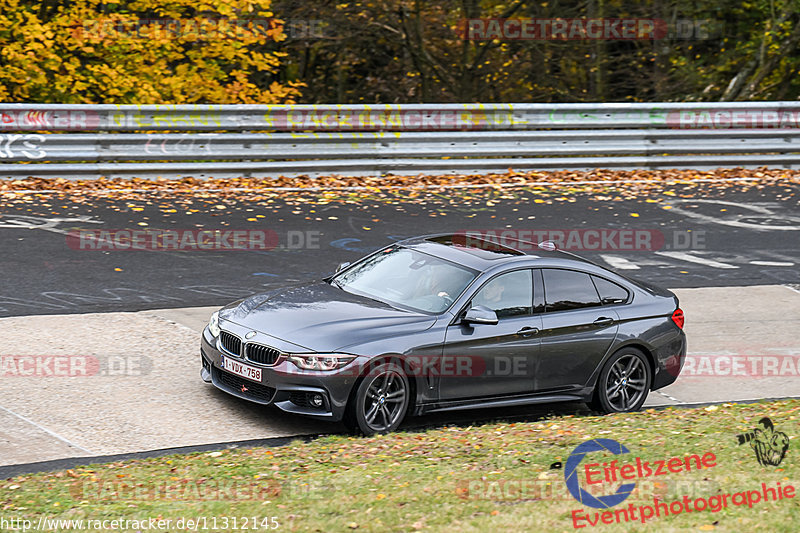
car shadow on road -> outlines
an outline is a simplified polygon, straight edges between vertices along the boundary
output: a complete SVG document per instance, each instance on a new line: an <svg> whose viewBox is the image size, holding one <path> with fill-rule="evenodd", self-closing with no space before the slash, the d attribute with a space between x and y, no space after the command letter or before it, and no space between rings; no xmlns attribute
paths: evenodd
<svg viewBox="0 0 800 533"><path fill-rule="evenodd" d="M431 414L415 417L408 417L400 426L399 431L419 431L449 426L467 427L474 425L482 425L501 422L530 422L560 416L589 416L597 413L591 411L583 402L561 402L504 408L494 408L472 409Z"/></svg>
<svg viewBox="0 0 800 533"><path fill-rule="evenodd" d="M552 403L500 408L469 409L409 417L399 426L398 431L416 432L450 426L467 427L473 425L481 425L499 422L528 422L561 416L587 416L595 414L582 402L559 402ZM344 424L312 419L282 411L274 406L260 406L210 387L209 392L219 401L237 410L247 423L261 424L268 429L266 436L285 436L296 435L306 437L350 433Z"/></svg>

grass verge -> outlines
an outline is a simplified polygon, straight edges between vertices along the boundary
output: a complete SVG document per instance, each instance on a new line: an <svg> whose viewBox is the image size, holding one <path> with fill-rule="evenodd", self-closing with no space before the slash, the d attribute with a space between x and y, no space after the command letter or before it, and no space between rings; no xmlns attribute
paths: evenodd
<svg viewBox="0 0 800 533"><path fill-rule="evenodd" d="M800 399L688 409L669 409L607 416L565 416L524 423L498 423L472 427L444 427L417 433L398 433L367 438L334 435L271 449L262 448L188 454L83 467L65 471L22 476L0 482L0 519L28 519L35 528L41 518L76 520L132 520L109 530L149 530L148 518L173 520L162 532L195 529L179 519L200 519L199 531L497 531L575 531L574 510L599 523L591 525L585 518L577 521L583 531L638 531L643 530L793 531L800 516L800 496L774 501L736 504L733 495L720 511L703 510L650 518L643 525L640 506L654 506L654 498L665 504L703 499L719 507L723 494L758 490L799 485L796 445ZM564 463L578 444L597 438L612 439L626 446L630 453L614 457L621 465L636 464L636 458L650 462L713 453L715 466L636 479L637 487L628 499L610 509L610 524L602 523L604 509L594 509L575 500L566 489L563 469L553 468L555 462ZM762 417L768 417L790 438L788 451L779 466L760 465L750 444L739 445L736 435L752 431ZM603 451L587 455L576 473L585 488L585 464L610 462L613 456ZM594 484L600 495L613 493L619 483ZM626 523L620 510L632 507L640 510ZM66 524L48 530L71 530Z"/></svg>

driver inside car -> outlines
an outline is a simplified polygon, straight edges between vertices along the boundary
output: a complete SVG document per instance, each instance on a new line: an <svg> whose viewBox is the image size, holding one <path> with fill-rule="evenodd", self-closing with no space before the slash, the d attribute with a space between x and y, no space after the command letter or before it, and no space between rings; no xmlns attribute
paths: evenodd
<svg viewBox="0 0 800 533"><path fill-rule="evenodd" d="M506 291L504 276L501 276L489 282L473 299L473 305L483 305L495 311L499 311L504 307L503 302L503 296Z"/></svg>

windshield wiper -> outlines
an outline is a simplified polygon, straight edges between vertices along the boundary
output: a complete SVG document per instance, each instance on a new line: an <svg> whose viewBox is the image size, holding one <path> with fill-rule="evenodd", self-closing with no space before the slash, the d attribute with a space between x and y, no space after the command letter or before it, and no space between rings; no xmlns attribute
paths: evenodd
<svg viewBox="0 0 800 533"><path fill-rule="evenodd" d="M332 278L330 278L329 283L334 286L342 290L344 290L344 289L341 283L339 283L336 279Z"/></svg>

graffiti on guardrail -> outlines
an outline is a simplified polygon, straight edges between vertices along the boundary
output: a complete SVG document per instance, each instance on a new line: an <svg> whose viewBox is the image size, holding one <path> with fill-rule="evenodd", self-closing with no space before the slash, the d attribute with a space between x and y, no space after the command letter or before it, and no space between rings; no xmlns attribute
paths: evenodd
<svg viewBox="0 0 800 533"><path fill-rule="evenodd" d="M368 105L279 105L273 106L165 105L69 106L31 104L0 106L0 129L8 131L151 130L191 130L214 129L241 130L256 129L294 131L437 131L524 129L556 127L649 127L679 129L795 128L800 126L800 105L768 101L769 105L705 104L671 104L623 105L599 104L593 105L555 104L545 107L533 104Z"/></svg>
<svg viewBox="0 0 800 533"><path fill-rule="evenodd" d="M181 113L168 109L152 111L146 110L139 111L129 110L109 113L108 124L118 129L137 129L148 128L161 129L204 128L209 129L247 126L252 128L275 129L283 131L357 131L368 132L384 130L394 131L481 130L525 125L530 122L522 116L514 114L510 106L506 109L472 109L467 106L454 109L431 109L425 110L400 108L382 109L378 106L359 109L337 109L325 106L318 108L292 108L270 109L260 114L242 112L237 115L214 110L201 110Z"/></svg>
<svg viewBox="0 0 800 533"><path fill-rule="evenodd" d="M151 176L169 177L288 176L344 174L352 176L400 174L468 174L505 172L510 168L523 171L557 168L694 168L776 167L793 168L800 166L800 106L795 102L740 102L734 103L570 104L246 105L100 105L0 104L0 133L31 133L27 136L0 137L0 157L1 163L2 177L60 177L65 178ZM184 132L215 132L214 140L188 135L178 138ZM99 135L69 136L72 131L97 131ZM548 131L569 129L557 139L548 136ZM281 142L295 136L297 145L275 143L276 136ZM120 136L119 131L139 132L137 136ZM315 139L327 140L331 137L331 145L316 144ZM519 131L536 132L520 138ZM62 133L48 138L45 132ZM363 137L364 145L352 146Z"/></svg>
<svg viewBox="0 0 800 533"><path fill-rule="evenodd" d="M32 160L41 159L47 155L46 151L42 148L46 141L46 136L38 134L0 134L0 159L17 159L24 158Z"/></svg>
<svg viewBox="0 0 800 533"><path fill-rule="evenodd" d="M111 112L107 118L107 125L122 129L144 129L148 128L159 129L179 129L200 127L207 128L223 128L224 113L219 112L198 110L193 112L180 113L167 109L161 111L137 111L133 110L127 111ZM236 123L228 121L231 126Z"/></svg>
<svg viewBox="0 0 800 533"><path fill-rule="evenodd" d="M147 154L167 155L190 154L212 154L212 138L208 136L194 137L189 134L185 134L177 138L173 136L168 137L163 135L149 134L144 146L144 152Z"/></svg>

